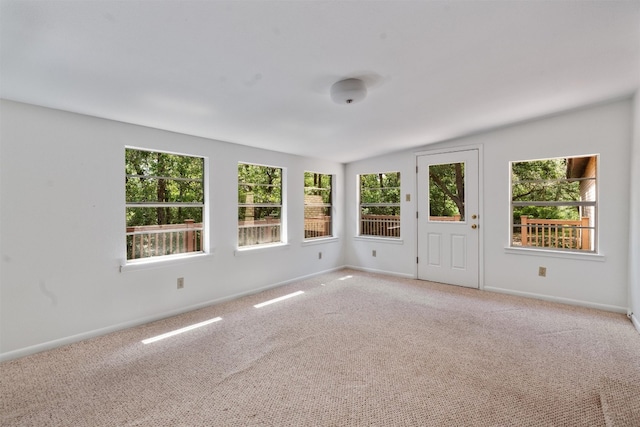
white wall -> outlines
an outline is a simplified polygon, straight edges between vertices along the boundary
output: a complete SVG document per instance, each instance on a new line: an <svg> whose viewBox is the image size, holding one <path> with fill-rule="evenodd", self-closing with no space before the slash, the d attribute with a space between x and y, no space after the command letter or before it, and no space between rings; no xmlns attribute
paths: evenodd
<svg viewBox="0 0 640 427"><path fill-rule="evenodd" d="M633 313L632 318L637 329L640 333L640 92L636 92L634 99L634 133L631 160L631 173L630 221L629 272L629 278L630 312Z"/></svg>
<svg viewBox="0 0 640 427"><path fill-rule="evenodd" d="M2 100L1 104L0 191L2 198L0 215L0 357L6 359L182 311L189 308L343 266L343 239L321 244L303 245L303 171L308 170L335 175L335 229L338 236L343 234L344 165L337 163L267 151ZM133 146L209 157L211 184L208 192L211 201L210 228L213 256L194 262L165 265L157 268L119 272L119 265L125 257L124 220L124 146ZM290 246L236 256L237 224L237 165L239 161L280 166L288 170L288 229ZM177 290L176 277L185 277L185 289Z"/></svg>
<svg viewBox="0 0 640 427"><path fill-rule="evenodd" d="M484 210L481 214L481 227L483 231L483 276L481 280L485 289L543 298L625 312L628 306L628 275L630 168L629 163L632 122L632 102L626 99L529 121L463 138L348 164L346 170L346 239L346 263L359 268L382 271L412 277L416 275L415 152L461 146L483 146L482 168L484 172ZM599 191L599 244L601 257L584 257L563 258L532 253L513 254L505 250L509 243L509 161L577 155L600 154ZM406 202L403 195L402 216L402 244L392 244L355 238L357 230L356 174L382 171L399 170L402 175L402 194L411 194L411 202ZM547 277L543 278L537 275L539 266L547 267ZM371 257L371 249L377 249L377 257Z"/></svg>
<svg viewBox="0 0 640 427"><path fill-rule="evenodd" d="M408 151L401 151L347 165L283 154L1 100L0 157L0 359L6 359L179 312L194 307L345 265L409 277L416 276L415 152L459 146L482 145L484 177L483 248L484 257L482 282L486 289L558 300L613 310L640 312L640 190L640 110L637 97L635 112L630 99L590 107ZM199 261L166 265L156 269L118 272L124 256L124 146L128 145L209 157L213 185L209 187L211 231L214 255ZM569 259L508 253L508 161L585 154L600 153L599 195L600 259ZM285 167L288 174L289 247L236 256L236 184L238 160ZM357 174L399 170L402 175L402 238L394 242L357 238ZM315 245L303 245L303 206L302 175L305 170L336 174L336 241ZM185 289L176 290L176 277L185 277ZM547 278L537 277L538 266L547 266ZM634 119L637 133L631 137ZM633 169L633 192L630 184Z"/></svg>
<svg viewBox="0 0 640 427"><path fill-rule="evenodd" d="M415 277L415 240L416 228L414 195L415 179L415 157L403 151L348 164L346 168L345 209L346 217L345 221L346 257L346 262L349 266L370 271L409 277ZM400 239L383 239L367 237L357 237L359 212L358 197L358 184L357 175L384 172L396 172L400 171L401 189L401 224ZM406 194L410 195L410 202L406 201ZM376 257L371 256L375 249Z"/></svg>

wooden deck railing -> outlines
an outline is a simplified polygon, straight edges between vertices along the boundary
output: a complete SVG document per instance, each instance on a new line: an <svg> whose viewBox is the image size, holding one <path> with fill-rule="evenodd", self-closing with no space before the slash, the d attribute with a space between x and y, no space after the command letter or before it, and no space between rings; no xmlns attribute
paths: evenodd
<svg viewBox="0 0 640 427"><path fill-rule="evenodd" d="M150 226L134 226L126 228L127 244L127 258L128 260L183 253L202 251L202 223L196 223L192 220L185 220L185 224L148 225Z"/></svg>
<svg viewBox="0 0 640 427"><path fill-rule="evenodd" d="M361 220L360 235L365 236L396 237L400 237L400 217L395 215L362 215Z"/></svg>
<svg viewBox="0 0 640 427"><path fill-rule="evenodd" d="M523 246L590 250L591 244L589 222L589 218L585 217L578 220L542 219L531 218L527 216L521 216L521 241Z"/></svg>
<svg viewBox="0 0 640 427"><path fill-rule="evenodd" d="M192 220L185 220L185 224L176 224L126 227L127 245L127 259L137 259L165 255L202 251L202 223L196 223ZM263 220L251 221L238 221L238 245L242 246L280 242L281 238L281 220L269 218ZM399 216L365 215L361 217L361 235L388 237L400 237L400 221ZM331 217L305 218L305 238L331 236Z"/></svg>

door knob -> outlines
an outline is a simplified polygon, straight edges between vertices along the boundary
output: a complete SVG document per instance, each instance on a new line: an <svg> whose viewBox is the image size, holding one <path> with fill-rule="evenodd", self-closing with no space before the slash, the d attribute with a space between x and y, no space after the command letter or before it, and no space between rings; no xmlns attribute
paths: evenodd
<svg viewBox="0 0 640 427"><path fill-rule="evenodd" d="M471 227L472 229L476 229L478 227L477 224L472 224Z"/></svg>
<svg viewBox="0 0 640 427"><path fill-rule="evenodd" d="M475 215L474 213L472 216L472 219L476 219L477 217L476 213Z"/></svg>

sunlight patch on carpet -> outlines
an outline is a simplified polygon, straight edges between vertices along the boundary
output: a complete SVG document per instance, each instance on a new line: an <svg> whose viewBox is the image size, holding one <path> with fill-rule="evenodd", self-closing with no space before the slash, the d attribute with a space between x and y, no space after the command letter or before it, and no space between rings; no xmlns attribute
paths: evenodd
<svg viewBox="0 0 640 427"><path fill-rule="evenodd" d="M304 291L298 291L293 293L289 294L270 300L254 305L255 308L259 308L278 302L294 297L300 295L304 293Z"/></svg>
<svg viewBox="0 0 640 427"><path fill-rule="evenodd" d="M149 344L167 338L186 332L205 326L223 319L221 317L217 317L212 319L195 324L172 331L153 337L141 341L144 344Z"/></svg>

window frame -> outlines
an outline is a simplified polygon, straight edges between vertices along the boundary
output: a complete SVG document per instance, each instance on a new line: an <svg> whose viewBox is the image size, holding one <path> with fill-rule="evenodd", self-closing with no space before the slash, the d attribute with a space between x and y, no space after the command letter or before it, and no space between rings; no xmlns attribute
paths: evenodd
<svg viewBox="0 0 640 427"><path fill-rule="evenodd" d="M358 188L357 195L358 210L357 213L357 227L358 233L356 237L366 239L382 239L388 241L401 241L402 235L401 207L402 201L402 175L400 171L386 171L384 172L362 173L357 175L357 179L356 179ZM377 234L364 234L363 229L363 208L368 208L370 207L397 207L398 211L397 218L397 226L392 226L392 228L398 228L398 232L396 236L388 236ZM386 202L378 203L363 203L362 199L363 187L363 176L372 175L389 175L392 174L398 174L398 187L369 187L369 189L375 189L379 190L388 189L398 189L398 198L397 202L390 203Z"/></svg>
<svg viewBox="0 0 640 427"><path fill-rule="evenodd" d="M312 171L303 171L303 193L304 197L303 206L303 241L305 242L316 241L322 239L329 239L335 237L334 228L334 218L335 216L333 210L334 189L335 175L333 174L329 174ZM329 230L328 234L320 236L308 237L306 236L307 232L306 228L307 214L308 208L312 209L317 208L328 209L330 213L328 226ZM326 188L320 187L306 187L306 180L307 174L316 174L322 177L329 177L329 203L307 203L307 190L316 190L321 191L326 190Z"/></svg>
<svg viewBox="0 0 640 427"><path fill-rule="evenodd" d="M237 181L236 191L238 191L241 184L239 171L240 165L247 165L268 168L280 169L280 204L266 203L241 203L238 196L236 203L237 203L237 214L239 213L239 209L243 207L276 207L280 209L280 218L279 228L280 240L275 242L270 242L251 244L245 244L241 245L239 233L240 229L239 218L236 223L236 253L244 251L257 251L260 249L281 246L286 246L288 241L287 228L287 206L286 195L287 169L282 166L278 166L242 161L238 161L237 166ZM244 185L263 185L256 183L244 183Z"/></svg>
<svg viewBox="0 0 640 427"><path fill-rule="evenodd" d="M202 221L200 226L192 229L200 232L200 250L142 257L138 258L129 258L129 252L125 242L125 253L120 269L122 271L128 267L173 263L177 261L193 260L210 254L209 227L210 198L208 194L209 188L209 158L203 155L150 148L126 145L124 150L125 156L125 192L124 198L125 206L125 216L124 220L125 240L127 242L127 236L145 234L144 231L128 232L126 211L130 208L182 207L197 208L202 208ZM202 182L202 202L131 202L127 200L126 179L138 177L159 178L176 181ZM131 150L165 154L176 156L195 158L202 160L202 180L180 177L127 174L126 168L127 164L126 150ZM179 232L181 228L163 227L162 232Z"/></svg>
<svg viewBox="0 0 640 427"><path fill-rule="evenodd" d="M570 255L587 256L599 255L599 194L600 154L584 154L511 161L509 163L509 243L507 249L515 251L531 251L541 253L552 252ZM581 225L554 226L559 229L589 230L589 249L559 247L555 246L519 245L514 244L514 229L519 226L522 231L522 225L514 222L514 209L522 207L579 207L580 218L589 218L588 226ZM513 164L551 160L567 160L580 158L595 158L594 176L574 178L568 177L549 179L541 179L514 181ZM554 183L558 184L563 183L593 181L593 193L594 200L570 200L514 201L514 186L518 183ZM582 213L584 208L592 210L591 214L583 217Z"/></svg>

